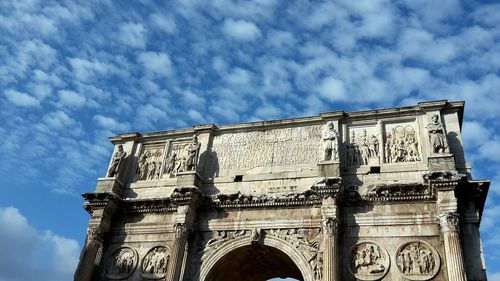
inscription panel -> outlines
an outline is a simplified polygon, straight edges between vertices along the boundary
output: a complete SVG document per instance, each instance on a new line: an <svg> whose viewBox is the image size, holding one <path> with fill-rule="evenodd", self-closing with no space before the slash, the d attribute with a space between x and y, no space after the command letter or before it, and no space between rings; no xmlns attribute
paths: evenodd
<svg viewBox="0 0 500 281"><path fill-rule="evenodd" d="M220 171L227 171L233 169L249 169L257 167L279 166L309 164L316 164L321 159L323 150L322 146L321 131L321 125L296 128L287 128L275 129L267 131L258 131L227 134L221 135L214 137L212 149L218 157L212 157L210 161L212 165L218 165Z"/></svg>

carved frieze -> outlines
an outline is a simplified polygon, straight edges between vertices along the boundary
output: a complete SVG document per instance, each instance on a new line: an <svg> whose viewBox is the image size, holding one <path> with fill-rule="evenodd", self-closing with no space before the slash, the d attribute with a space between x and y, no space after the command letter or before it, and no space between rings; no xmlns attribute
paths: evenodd
<svg viewBox="0 0 500 281"><path fill-rule="evenodd" d="M314 191L310 190L302 193L290 193L282 195L278 195L274 196L265 194L257 196L242 194L239 192L232 194L219 194L211 198L211 204L213 207L228 208L238 208L247 207L252 208L261 207L284 206L289 206L312 205L321 203L321 197Z"/></svg>
<svg viewBox="0 0 500 281"><path fill-rule="evenodd" d="M142 269L141 275L144 279L149 280L160 279L165 277L168 266L170 256L166 247L162 246L158 246L151 249L145 256L142 261L141 271Z"/></svg>
<svg viewBox="0 0 500 281"><path fill-rule="evenodd" d="M105 275L110 279L116 280L123 279L127 278L133 273L137 266L138 260L138 255L136 251L129 247L121 247L113 252L108 258L106 263L105 270Z"/></svg>
<svg viewBox="0 0 500 281"><path fill-rule="evenodd" d="M312 126L285 128L274 129L265 131L253 131L241 133L225 134L214 136L212 149L213 153L210 157L208 165L216 167L221 171L225 171L233 169L250 169L258 167L309 164L316 164L318 161L318 156L324 153L322 142L321 130L321 126Z"/></svg>
<svg viewBox="0 0 500 281"><path fill-rule="evenodd" d="M438 253L432 246L425 242L421 241L411 241L413 242L408 242L400 246L396 253L395 261L398 269L405 279L412 280L428 280L434 277L438 273L440 266L440 259Z"/></svg>
<svg viewBox="0 0 500 281"><path fill-rule="evenodd" d="M136 173L136 178L138 181L143 180L156 180L160 178L162 174L163 156L163 144L159 145L155 145L145 146L145 149L139 157Z"/></svg>
<svg viewBox="0 0 500 281"><path fill-rule="evenodd" d="M351 167L365 165L376 165L380 164L380 123L375 126L370 126L359 128L350 128L348 132L349 140L345 145L346 149L346 166Z"/></svg>
<svg viewBox="0 0 500 281"><path fill-rule="evenodd" d="M320 279L322 275L323 265L322 253L320 251L320 246L318 241L319 233L317 233L313 236L311 240L304 234L308 230L301 229L291 228L289 229L272 229L267 232L267 235L271 235L278 238L282 239L286 241L299 250L308 262L311 269L314 273L316 277Z"/></svg>
<svg viewBox="0 0 500 281"><path fill-rule="evenodd" d="M390 264L390 258L386 249L373 242L366 241L355 244L351 251L351 256L348 260L348 267L350 272L359 280L379 280L388 272Z"/></svg>
<svg viewBox="0 0 500 281"><path fill-rule="evenodd" d="M384 162L387 163L414 162L421 160L421 155L417 130L415 122L406 122L408 123L386 124L384 128L385 133L384 148Z"/></svg>

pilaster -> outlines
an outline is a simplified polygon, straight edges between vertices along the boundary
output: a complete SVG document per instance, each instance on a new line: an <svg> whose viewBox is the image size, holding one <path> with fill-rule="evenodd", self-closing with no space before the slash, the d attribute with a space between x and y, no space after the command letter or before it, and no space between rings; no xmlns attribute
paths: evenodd
<svg viewBox="0 0 500 281"><path fill-rule="evenodd" d="M337 203L338 192L340 189L341 180L325 179L326 186L322 188L324 190L321 210L322 218L322 225L323 241L322 245L323 251L323 280L328 281L340 281L340 267L339 234L339 227L340 223L339 218L339 209Z"/></svg>
<svg viewBox="0 0 500 281"><path fill-rule="evenodd" d="M82 196L87 200L84 204L85 209L91 214L91 217L87 231L87 236L77 269L74 276L74 281L87 281L94 280L93 276L95 269L99 266L102 256L102 250L105 237L109 231L112 218L117 208L120 198L113 192L106 192L87 193ZM118 182L108 184L109 187L121 188Z"/></svg>
<svg viewBox="0 0 500 281"><path fill-rule="evenodd" d="M446 180L442 179L430 180L430 183L436 189L437 193L438 215L439 223L443 238L448 277L448 280L459 281L466 281L466 273L464 263L462 246L461 245L459 229L460 229L459 224L458 201L455 195L455 189L458 187L459 181L458 179L450 179Z"/></svg>
<svg viewBox="0 0 500 281"><path fill-rule="evenodd" d="M170 197L172 201L179 205L176 212L173 217L173 226L174 238L171 249L171 255L170 260L171 262L167 271L167 276L166 280L173 281L178 281L182 280L182 272L186 265L186 258L188 246L188 237L193 228L197 207L201 204L202 196L200 190L196 187L184 187L180 188L176 188Z"/></svg>

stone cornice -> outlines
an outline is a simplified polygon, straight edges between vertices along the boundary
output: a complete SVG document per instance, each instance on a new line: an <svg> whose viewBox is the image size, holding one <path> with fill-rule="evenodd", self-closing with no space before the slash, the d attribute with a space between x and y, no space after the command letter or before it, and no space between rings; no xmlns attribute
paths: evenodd
<svg viewBox="0 0 500 281"><path fill-rule="evenodd" d="M346 189L343 193L345 203L349 205L355 204L372 203L382 203L400 201L424 201L435 200L436 198L435 192L433 187L420 183L395 183L393 184L380 184L369 186L369 190L364 194L359 194L354 188Z"/></svg>
<svg viewBox="0 0 500 281"><path fill-rule="evenodd" d="M82 195L85 199L85 201L83 205L84 209L90 214L92 214L95 209L100 209L104 208L110 204L111 203L117 203L121 200L119 196L113 192L94 192L90 193L83 193Z"/></svg>
<svg viewBox="0 0 500 281"><path fill-rule="evenodd" d="M280 207L308 206L315 205L321 205L322 201L321 196L314 191L309 190L302 193L291 193L279 196L271 196L265 195L255 196L238 193L234 194L219 194L213 197L206 197L206 203L207 207L228 209L241 208L257 208Z"/></svg>
<svg viewBox="0 0 500 281"><path fill-rule="evenodd" d="M171 199L167 197L163 198L138 199L127 199L123 200L125 211L129 213L162 213L173 212L177 211L177 204L173 203Z"/></svg>
<svg viewBox="0 0 500 281"><path fill-rule="evenodd" d="M451 109L458 111L461 118L464 105L464 101L449 102L445 100L422 102L417 105L395 108L381 109L352 112L337 111L320 113L319 115L315 116L263 121L221 125L209 124L196 125L191 128L186 128L173 130L159 131L140 133L134 132L121 134L110 138L111 142L116 143L122 143L126 141L143 139L170 138L187 137L195 133L203 131L212 131L220 133L228 132L247 131L267 129L285 127L322 124L327 120L337 120L344 119L361 120L369 118L373 119L377 119L393 117L412 116L424 113L429 110Z"/></svg>

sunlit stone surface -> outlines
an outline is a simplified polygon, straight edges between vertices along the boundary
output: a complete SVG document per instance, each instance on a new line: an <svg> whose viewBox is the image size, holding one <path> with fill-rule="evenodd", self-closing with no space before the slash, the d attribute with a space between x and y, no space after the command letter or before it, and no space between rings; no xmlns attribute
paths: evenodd
<svg viewBox="0 0 500 281"><path fill-rule="evenodd" d="M146 133L127 133L110 138L117 148L110 157L110 165L98 182L95 192L86 193L84 206L91 216L86 242L74 280L172 280L247 281L289 277L299 280L486 280L479 234L479 224L489 185L489 181L473 180L465 160L461 139L463 102L434 101L420 103L416 106L357 112L330 112L302 118L224 125L202 125L187 129Z"/></svg>

